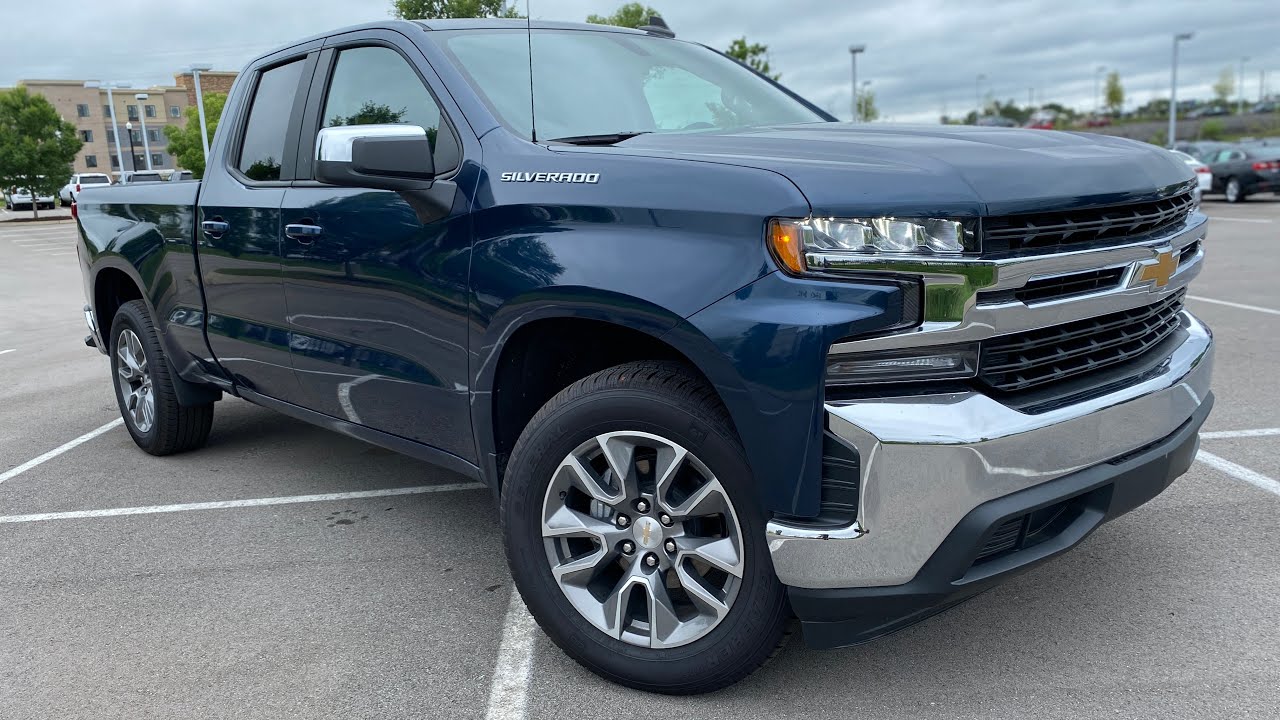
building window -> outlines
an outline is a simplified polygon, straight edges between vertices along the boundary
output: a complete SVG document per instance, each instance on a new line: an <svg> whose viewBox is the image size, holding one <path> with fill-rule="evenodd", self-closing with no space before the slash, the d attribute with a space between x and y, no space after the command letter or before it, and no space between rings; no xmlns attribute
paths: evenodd
<svg viewBox="0 0 1280 720"><path fill-rule="evenodd" d="M147 131L148 141L154 143L160 140L159 134L159 130L155 129L148 129Z"/></svg>
<svg viewBox="0 0 1280 720"><path fill-rule="evenodd" d="M95 155L85 155L85 163L86 167L91 168L97 168L98 164L97 159Z"/></svg>
<svg viewBox="0 0 1280 720"><path fill-rule="evenodd" d="M88 129L85 130L81 130L80 133L81 140L86 143L93 143L93 131Z"/></svg>
<svg viewBox="0 0 1280 720"><path fill-rule="evenodd" d="M138 129L134 129L132 130L127 130L129 137L131 143L141 143L141 131Z"/></svg>
<svg viewBox="0 0 1280 720"><path fill-rule="evenodd" d="M116 138L114 130L110 128L106 128L106 135L108 143L112 144L116 144Z"/></svg>
<svg viewBox="0 0 1280 720"><path fill-rule="evenodd" d="M136 170L141 170L145 169L146 163L146 159L145 155L141 154L135 154L133 157L133 168Z"/></svg>
<svg viewBox="0 0 1280 720"><path fill-rule="evenodd" d="M111 114L111 106L103 104L102 109L103 107L103 118L110 118Z"/></svg>
<svg viewBox="0 0 1280 720"><path fill-rule="evenodd" d="M169 116L172 118L181 118L182 114L181 108L176 105L170 105L169 108Z"/></svg>
<svg viewBox="0 0 1280 720"><path fill-rule="evenodd" d="M118 156L114 154L110 156L111 165L112 169L119 169L119 161Z"/></svg>
<svg viewBox="0 0 1280 720"><path fill-rule="evenodd" d="M77 116L81 118L89 117L90 113L89 104L77 104Z"/></svg>
<svg viewBox="0 0 1280 720"><path fill-rule="evenodd" d="M150 104L145 106L145 114L147 118L157 118L157 113L156 106Z"/></svg>
<svg viewBox="0 0 1280 720"><path fill-rule="evenodd" d="M127 115L130 120L135 120L139 118L138 105L127 105Z"/></svg>
<svg viewBox="0 0 1280 720"><path fill-rule="evenodd" d="M159 153L151 153L151 159L153 167L158 167L163 166L164 162L163 154Z"/></svg>

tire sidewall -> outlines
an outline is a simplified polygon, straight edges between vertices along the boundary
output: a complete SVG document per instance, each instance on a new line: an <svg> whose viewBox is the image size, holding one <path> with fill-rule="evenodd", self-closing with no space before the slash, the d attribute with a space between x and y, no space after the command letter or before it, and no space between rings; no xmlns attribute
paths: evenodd
<svg viewBox="0 0 1280 720"><path fill-rule="evenodd" d="M526 605L551 638L601 674L634 683L666 687L690 683L689 665L678 661L695 661L712 675L728 675L767 644L770 653L782 634L777 622L778 605L785 602L782 587L774 572L765 541L765 516L758 502L754 481L739 442L716 424L679 406L679 399L644 389L612 388L577 396L525 430L512 457L502 495L505 542L509 564ZM744 545L745 568L740 588L728 615L706 635L691 643L670 649L642 648L607 636L583 618L564 595L551 574L541 533L541 517L546 489L559 462L592 436L615 431L641 431L665 437L697 456L720 481L733 503Z"/></svg>
<svg viewBox="0 0 1280 720"><path fill-rule="evenodd" d="M149 323L145 322L146 318L138 316L146 309L139 309L135 303L131 302L121 306L114 319L110 330L109 351L113 385L118 406L126 428L140 447L146 449L156 444L162 419L163 405L159 397L154 397L155 405L155 413L151 427L148 431L142 432L137 429L127 409L118 378L119 366L118 346L121 332L125 329L130 329L139 338L147 363L152 385L153 397L158 392L156 370L157 363L164 361L158 343L152 332L148 332Z"/></svg>

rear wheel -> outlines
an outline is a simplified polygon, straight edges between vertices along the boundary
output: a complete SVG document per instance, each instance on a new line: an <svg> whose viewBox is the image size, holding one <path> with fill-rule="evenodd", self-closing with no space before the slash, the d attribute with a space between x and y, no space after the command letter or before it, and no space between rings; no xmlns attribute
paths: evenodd
<svg viewBox="0 0 1280 720"><path fill-rule="evenodd" d="M526 605L549 637L576 661L605 678L644 690L676 694L707 692L732 684L754 671L778 649L789 620L789 611L765 545L765 517L758 504L749 467L727 416L714 392L682 365L642 362L618 366L581 380L558 394L528 423L512 454L502 492L504 542L510 568Z"/></svg>
<svg viewBox="0 0 1280 720"><path fill-rule="evenodd" d="M126 426L137 445L146 452L155 455L166 455L202 447L207 440L212 425L213 405L184 406L179 403L168 365L145 303L139 299L123 304L116 313L109 336L111 365L119 407Z"/></svg>
<svg viewBox="0 0 1280 720"><path fill-rule="evenodd" d="M1232 177L1227 180L1224 191L1226 201L1230 203L1235 203L1244 201L1246 196L1243 192L1240 182L1237 178Z"/></svg>

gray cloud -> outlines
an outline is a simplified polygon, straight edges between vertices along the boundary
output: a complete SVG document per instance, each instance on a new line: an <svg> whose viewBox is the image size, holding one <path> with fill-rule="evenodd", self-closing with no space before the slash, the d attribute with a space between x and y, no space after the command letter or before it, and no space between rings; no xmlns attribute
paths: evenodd
<svg viewBox="0 0 1280 720"><path fill-rule="evenodd" d="M1132 106L1168 94L1171 36L1176 32L1195 31L1195 39L1182 45L1179 97L1208 97L1220 71L1246 55L1246 97L1257 98L1259 69L1269 72L1268 86L1280 92L1280 18L1273 1L1126 0L1079 3L1044 0L992 2L790 0L784 4L734 0L651 0L681 37L722 48L739 35L770 45L771 60L788 86L840 116L848 116L850 101L848 44L857 43L869 46L859 60L859 79L870 79L883 115L898 121L934 121L944 110L959 115L975 107L975 77L987 75L981 93L1025 103L1031 88L1039 101L1056 101L1085 110L1093 107L1095 67L1119 70ZM220 69L238 69L256 54L309 34L388 16L389 0L176 0L114 0L110 3L77 3L52 15L41 11L8 13L0 37L0 86L25 78L94 78L149 83L168 82L173 72L194 61L210 62ZM591 12L611 12L622 0L532 0L532 15L541 19L580 20Z"/></svg>

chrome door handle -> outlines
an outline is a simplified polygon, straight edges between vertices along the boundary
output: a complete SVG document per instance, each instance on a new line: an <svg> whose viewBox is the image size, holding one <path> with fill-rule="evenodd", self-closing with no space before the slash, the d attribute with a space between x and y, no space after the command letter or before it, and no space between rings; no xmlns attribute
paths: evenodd
<svg viewBox="0 0 1280 720"><path fill-rule="evenodd" d="M203 221L201 225L203 233L212 239L218 239L231 229L229 223L219 220L212 220L210 221Z"/></svg>
<svg viewBox="0 0 1280 720"><path fill-rule="evenodd" d="M307 224L287 224L284 231L286 236L302 244L310 244L316 238L323 234L323 228L317 225Z"/></svg>

